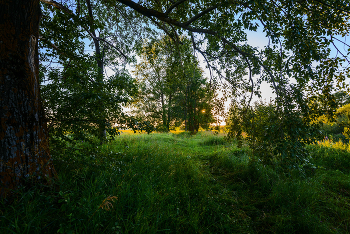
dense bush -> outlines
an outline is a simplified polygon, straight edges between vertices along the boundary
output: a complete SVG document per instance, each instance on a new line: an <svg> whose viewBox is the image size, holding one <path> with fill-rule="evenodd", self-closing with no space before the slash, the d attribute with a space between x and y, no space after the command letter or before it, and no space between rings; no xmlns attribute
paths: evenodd
<svg viewBox="0 0 350 234"><path fill-rule="evenodd" d="M326 136L333 135L338 135L343 133L344 131L344 127L339 125L340 124L334 123L323 123L322 126L322 130Z"/></svg>
<svg viewBox="0 0 350 234"><path fill-rule="evenodd" d="M348 173L350 170L350 154L349 150L350 150L349 146L345 144L340 141L340 142L333 143L332 141L325 141L318 145L311 145L307 147L310 153L311 162L316 165L320 166L326 169L339 170L345 172L343 173Z"/></svg>
<svg viewBox="0 0 350 234"><path fill-rule="evenodd" d="M228 138L236 138L240 143L242 140L242 134L244 131L247 135L246 140L252 150L253 154L257 159L262 160L264 164L277 164L287 169L298 166L303 163L308 154L305 149L305 145L319 139L321 136L317 130L318 125L311 123L308 119L303 116L302 112L297 109L293 105L285 107L278 104L258 102L252 107L248 107L240 106L236 103L231 106L229 116L227 121L228 125Z"/></svg>

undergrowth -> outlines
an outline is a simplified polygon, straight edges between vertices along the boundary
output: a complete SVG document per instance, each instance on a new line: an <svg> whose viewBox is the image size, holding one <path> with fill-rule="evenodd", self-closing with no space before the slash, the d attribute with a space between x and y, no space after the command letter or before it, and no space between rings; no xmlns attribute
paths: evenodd
<svg viewBox="0 0 350 234"><path fill-rule="evenodd" d="M350 233L350 182L349 173L350 165L349 152L345 149L316 145L312 145L307 148L311 153L309 164L302 173L295 171L287 175L278 172L271 167L265 166L258 160L252 160L252 151L248 148L237 148L235 142L225 142L221 136L201 132L192 136L186 133L179 135L173 133L122 135L104 145L82 142L74 144L63 142L52 146L51 151L58 177L52 185L29 184L18 189L13 196L2 200L0 204L0 233L319 233Z"/></svg>

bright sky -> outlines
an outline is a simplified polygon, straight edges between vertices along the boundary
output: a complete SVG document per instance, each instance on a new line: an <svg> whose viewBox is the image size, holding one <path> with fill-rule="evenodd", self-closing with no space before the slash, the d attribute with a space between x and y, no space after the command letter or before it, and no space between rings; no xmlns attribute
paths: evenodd
<svg viewBox="0 0 350 234"><path fill-rule="evenodd" d="M247 34L247 39L249 40L246 42L252 46L260 48L259 49L263 48L268 45L268 38L266 38L264 32L263 34L262 29L260 29L256 32L248 31ZM262 100L268 102L272 97L272 99L276 97L275 93L273 93L273 90L267 82L261 84L261 89L260 87L262 98ZM349 48L349 47L340 42L335 43L335 44L342 53L345 54ZM331 47L331 56L333 57L337 56L341 57L341 54L337 51L335 47ZM205 76L208 77L210 76L208 69L205 69L205 63L203 58L200 58L202 67L205 72ZM339 39L345 42L349 45L350 43L350 39L346 37ZM227 110L229 109L230 101L231 100L228 100L225 105ZM221 121L222 119L221 125L225 125L224 118L220 117ZM253 98L252 102L259 100L257 99L259 98L253 96ZM350 78L349 78L347 82L349 85ZM349 64L344 65L349 67ZM349 42L346 41L348 40Z"/></svg>
<svg viewBox="0 0 350 234"><path fill-rule="evenodd" d="M249 44L260 49L267 45L268 43L268 38L265 37L263 32L261 30L257 32L253 32L249 31L247 34L248 44ZM275 94L273 92L273 91L269 85L265 82L261 84L261 89L262 100L270 101L270 98L275 98ZM204 76L209 77L210 77L210 75L209 71L206 67L206 64L202 56L197 52L196 55L198 57L201 62L200 64L204 71ZM227 100L225 104L225 107L227 113L228 111L230 106L231 100ZM218 117L221 121L220 125L225 125L224 117ZM259 99L255 96L253 96L253 98L252 102L256 101ZM219 97L222 97L222 93L219 92Z"/></svg>

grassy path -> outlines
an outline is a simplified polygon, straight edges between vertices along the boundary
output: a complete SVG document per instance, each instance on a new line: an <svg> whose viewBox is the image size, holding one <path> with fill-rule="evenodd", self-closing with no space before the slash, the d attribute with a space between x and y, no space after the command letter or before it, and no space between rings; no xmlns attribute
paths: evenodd
<svg viewBox="0 0 350 234"><path fill-rule="evenodd" d="M207 133L201 133L191 137L185 133L177 135L171 134L129 135L125 134L102 146L84 142L73 145L65 143L52 149L55 166L59 176L54 186L31 184L21 189L10 199L0 201L0 233L169 233L350 233L350 162L349 153L314 147L309 149L313 152L310 162L318 168L307 174L293 173L289 176L282 175L270 167L251 162L249 149L237 149L234 144L225 142L221 136L214 136ZM341 165L339 170L331 166L335 163Z"/></svg>

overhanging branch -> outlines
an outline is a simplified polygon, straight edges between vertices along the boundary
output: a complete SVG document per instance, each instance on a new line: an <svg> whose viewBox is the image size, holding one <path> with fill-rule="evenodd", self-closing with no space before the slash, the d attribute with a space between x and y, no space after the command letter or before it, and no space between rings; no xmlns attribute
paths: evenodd
<svg viewBox="0 0 350 234"><path fill-rule="evenodd" d="M176 7L186 1L188 0L181 0L177 2L176 2L169 7L165 13L165 15L167 15Z"/></svg>
<svg viewBox="0 0 350 234"><path fill-rule="evenodd" d="M117 1L130 7L141 14L148 17L153 17L157 18L162 21L189 31L191 32L202 33L218 37L225 43L231 46L233 50L234 50L240 54L247 63L248 60L248 65L250 65L248 58L255 60L261 65L271 78L271 79L278 98L279 94L279 91L275 81L276 80L269 68L264 65L261 60L255 56L257 55L246 52L241 49L235 44L230 42L224 37L220 36L219 32L208 29L204 29L189 27L188 25L198 19L212 10L218 7L219 4L215 6L211 7L207 9L195 16L185 23L182 23L171 18L167 14L151 9L149 9L141 5L130 0L117 0ZM182 3L182 1L175 3L178 4Z"/></svg>
<svg viewBox="0 0 350 234"><path fill-rule="evenodd" d="M55 1L51 0L40 0L40 1L49 5L51 5L59 9L64 11L65 12L69 14L73 14L73 12L63 5Z"/></svg>
<svg viewBox="0 0 350 234"><path fill-rule="evenodd" d="M63 5L55 1L51 0L39 0L42 2L46 4L51 5L59 9L72 16L73 20L78 23L78 16L77 16L69 9ZM125 59L128 59L128 57L118 48L111 43L106 40L102 38L98 37L95 36L94 33L90 32L90 30L88 30L88 28L83 25L80 26L94 39L97 40L102 41L118 51Z"/></svg>
<svg viewBox="0 0 350 234"><path fill-rule="evenodd" d="M189 20L185 23L184 22L185 26L188 26L195 21L206 14L215 9L222 4L217 4L213 6L208 8L200 13L196 15Z"/></svg>

